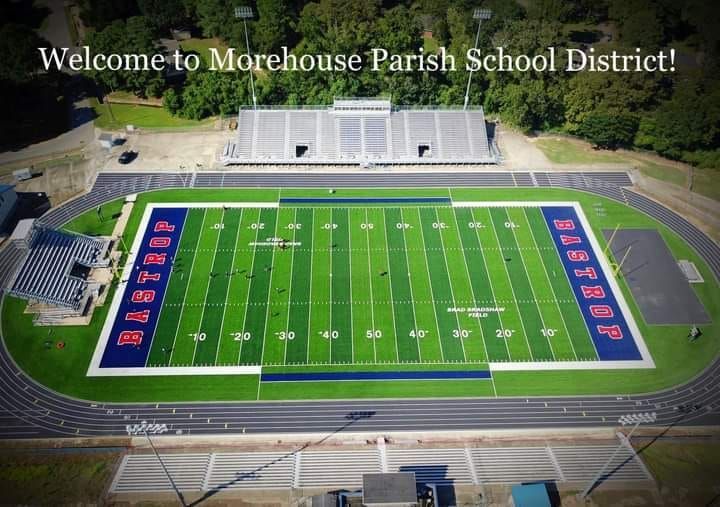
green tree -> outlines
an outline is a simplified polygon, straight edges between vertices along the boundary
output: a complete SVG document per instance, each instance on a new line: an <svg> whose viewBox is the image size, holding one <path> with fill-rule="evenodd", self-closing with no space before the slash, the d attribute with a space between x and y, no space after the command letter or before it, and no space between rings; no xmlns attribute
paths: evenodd
<svg viewBox="0 0 720 507"><path fill-rule="evenodd" d="M12 83L19 84L28 82L42 66L41 56L37 48L44 47L50 48L49 43L37 35L35 31L24 25L9 23L0 27L0 66L0 80L5 80Z"/></svg>
<svg viewBox="0 0 720 507"><path fill-rule="evenodd" d="M127 54L143 54L151 56L158 51L154 39L153 28L145 17L137 16L124 21L118 20L100 31L89 32L85 40L90 49L91 55L102 53L107 55L112 53ZM130 91L141 96L157 96L163 88L163 79L159 71L150 70L144 71L122 70L93 70L84 72L107 91L122 90Z"/></svg>
<svg viewBox="0 0 720 507"><path fill-rule="evenodd" d="M653 111L644 116L641 120L635 142L637 146L654 150L663 155L678 159L682 158L685 152L708 149L716 149L720 140L720 88L718 81L699 82L695 80L688 80L678 84L670 100L664 101Z"/></svg>
<svg viewBox="0 0 720 507"><path fill-rule="evenodd" d="M138 14L138 8L135 0L79 0L80 16L86 26L99 30L104 28L116 20L122 20Z"/></svg>
<svg viewBox="0 0 720 507"><path fill-rule="evenodd" d="M177 27L188 17L185 6L182 0L137 0L140 11L158 30L166 30L170 28Z"/></svg>
<svg viewBox="0 0 720 507"><path fill-rule="evenodd" d="M295 33L292 28L293 21L290 3L288 0L257 0L258 21L255 24L253 31L253 40L255 49L261 53L268 54L278 52L281 46L285 45L289 47L293 47L295 40Z"/></svg>
<svg viewBox="0 0 720 507"><path fill-rule="evenodd" d="M504 120L524 130L543 129L560 126L564 119L564 107L563 98L567 84L562 70L554 72L516 71L487 73L489 83L484 102L487 110L499 114ZM564 43L560 24L530 20L521 20L507 23L504 29L498 32L493 39L493 45L505 47L506 53L513 55L526 55L531 58L540 54L547 54L547 48L551 46L558 48L558 52L561 56ZM558 69L562 69L565 65L560 56L557 63Z"/></svg>
<svg viewBox="0 0 720 507"><path fill-rule="evenodd" d="M634 137L638 127L638 121L636 117L628 114L613 114L593 112L584 118L576 131L582 136L598 147L614 149L620 147L626 147L632 145Z"/></svg>

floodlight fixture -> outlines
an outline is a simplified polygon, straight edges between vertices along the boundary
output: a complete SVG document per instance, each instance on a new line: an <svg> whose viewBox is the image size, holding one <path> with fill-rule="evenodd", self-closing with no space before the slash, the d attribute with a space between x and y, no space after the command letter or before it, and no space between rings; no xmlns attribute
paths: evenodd
<svg viewBox="0 0 720 507"><path fill-rule="evenodd" d="M491 19L492 15L492 11L489 9L483 9L477 8L474 10L473 17L474 19L483 20L487 20Z"/></svg>
<svg viewBox="0 0 720 507"><path fill-rule="evenodd" d="M489 20L492 16L492 11L489 9L484 9L476 8L473 13L473 18L478 20L478 26L476 35L475 42L473 49L477 50L479 39L481 25L483 20ZM463 109L466 110L468 105L469 99L469 94L473 72L470 68L464 101Z"/></svg>
<svg viewBox="0 0 720 507"><path fill-rule="evenodd" d="M247 54L250 58L250 51L248 34L246 20L254 18L252 8L248 6L237 6L234 10L235 18L242 19L244 27L244 32L246 43ZM256 99L252 66L249 69L253 105L253 109L257 109L257 103Z"/></svg>
<svg viewBox="0 0 720 507"><path fill-rule="evenodd" d="M243 19L251 19L254 17L253 12L251 7L247 6L239 6L235 8L234 12L236 18Z"/></svg>

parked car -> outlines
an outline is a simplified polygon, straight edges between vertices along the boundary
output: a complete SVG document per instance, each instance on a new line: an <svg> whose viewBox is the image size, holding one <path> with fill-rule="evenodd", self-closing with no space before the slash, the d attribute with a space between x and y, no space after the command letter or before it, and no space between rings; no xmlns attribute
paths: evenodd
<svg viewBox="0 0 720 507"><path fill-rule="evenodd" d="M128 164L133 161L137 157L138 153L134 151L125 151L118 157L118 162L123 165Z"/></svg>

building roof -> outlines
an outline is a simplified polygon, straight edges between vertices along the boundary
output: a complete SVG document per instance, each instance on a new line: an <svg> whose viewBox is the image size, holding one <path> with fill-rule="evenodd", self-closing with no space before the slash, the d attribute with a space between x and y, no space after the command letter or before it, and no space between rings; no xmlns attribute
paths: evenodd
<svg viewBox="0 0 720 507"><path fill-rule="evenodd" d="M363 474L363 505L384 504L417 504L417 494L415 472L400 472L397 473Z"/></svg>
<svg viewBox="0 0 720 507"><path fill-rule="evenodd" d="M30 218L26 219L19 220L10 237L10 240L19 240L28 238L32 230L34 225L35 219Z"/></svg>
<svg viewBox="0 0 720 507"><path fill-rule="evenodd" d="M550 500L546 486L544 483L531 484L513 485L511 491L514 507L551 507Z"/></svg>
<svg viewBox="0 0 720 507"><path fill-rule="evenodd" d="M14 185L0 184L0 194L1 194L14 189Z"/></svg>
<svg viewBox="0 0 720 507"><path fill-rule="evenodd" d="M354 164L369 162L385 164L420 163L497 163L497 155L488 137L483 108L462 109L393 107L388 99L352 99L338 98L332 106L300 107L243 108L239 111L237 137L226 144L221 159L226 165L255 163L268 164L296 164L311 163Z"/></svg>

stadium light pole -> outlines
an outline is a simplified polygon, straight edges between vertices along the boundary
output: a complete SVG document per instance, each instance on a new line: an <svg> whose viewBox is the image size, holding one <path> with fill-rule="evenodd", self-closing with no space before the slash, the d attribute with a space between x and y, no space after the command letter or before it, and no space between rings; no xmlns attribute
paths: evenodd
<svg viewBox="0 0 720 507"><path fill-rule="evenodd" d="M489 20L492 16L492 11L488 9L475 9L473 14L473 18L478 20L478 26L475 40L474 49L477 49L479 42L479 38L481 26L483 20ZM463 109L466 110L468 105L469 99L469 94L473 72L472 68L469 72L468 81L464 101L464 105Z"/></svg>
<svg viewBox="0 0 720 507"><path fill-rule="evenodd" d="M650 413L636 413L623 415L619 417L618 422L624 427L630 424L634 424L632 429L625 438L628 441L641 423L652 423L656 421L658 415L654 412ZM622 439L613 453L597 474L579 496L582 500L586 498L594 488L605 472L607 468L612 462L620 451L625 446Z"/></svg>
<svg viewBox="0 0 720 507"><path fill-rule="evenodd" d="M148 433L146 428L143 428L143 432L148 442L160 464L166 476L177 496L180 503L183 507L186 507L187 505L183 496L176 484L172 478L170 473L157 450L154 445Z"/></svg>
<svg viewBox="0 0 720 507"><path fill-rule="evenodd" d="M250 53L249 38L248 36L246 20L253 18L253 12L251 7L245 6L240 6L235 8L235 17L243 20L245 38L248 58L250 58ZM257 108L256 98L254 84L254 80L252 64L249 69L253 105L253 109Z"/></svg>

